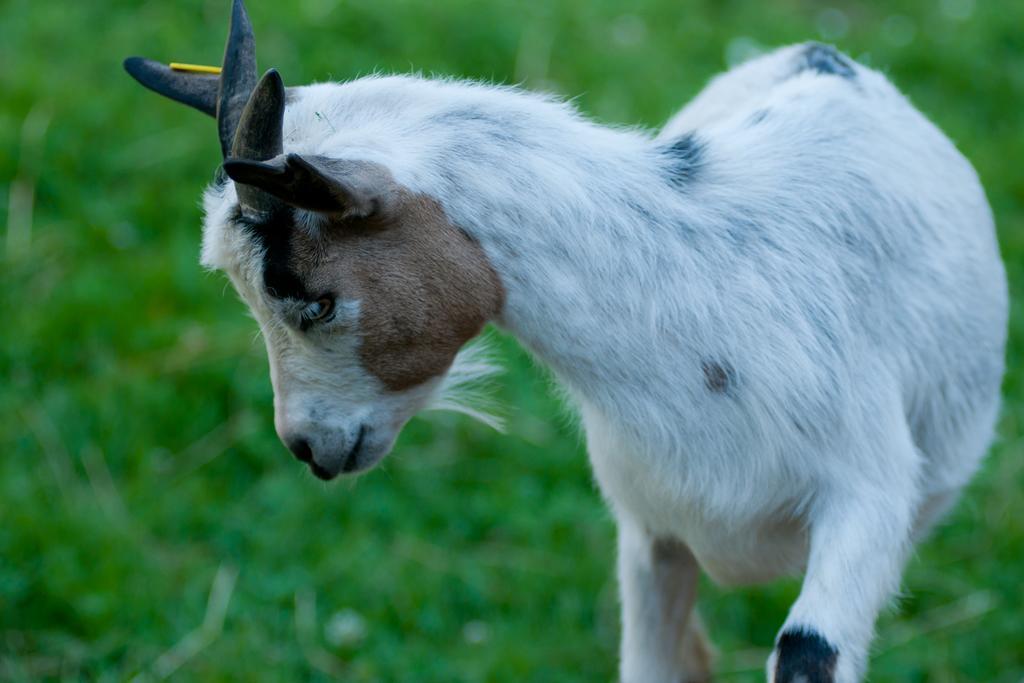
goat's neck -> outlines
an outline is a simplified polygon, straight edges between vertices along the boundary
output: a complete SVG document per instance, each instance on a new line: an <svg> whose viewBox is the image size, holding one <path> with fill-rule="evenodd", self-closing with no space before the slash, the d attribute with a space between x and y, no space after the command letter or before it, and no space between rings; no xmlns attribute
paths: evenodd
<svg viewBox="0 0 1024 683"><path fill-rule="evenodd" d="M595 386L628 383L637 378L636 365L657 351L657 335L667 317L678 323L679 298L669 301L664 293L675 290L681 299L685 281L674 282L692 257L693 228L685 189L672 183L673 159L664 146L638 134L578 124L578 128L520 148L499 167L465 177L473 191L458 193L474 202L455 206L456 217L487 250L508 294L499 324L516 336L573 388L589 395ZM658 263L671 259L670 268Z"/></svg>

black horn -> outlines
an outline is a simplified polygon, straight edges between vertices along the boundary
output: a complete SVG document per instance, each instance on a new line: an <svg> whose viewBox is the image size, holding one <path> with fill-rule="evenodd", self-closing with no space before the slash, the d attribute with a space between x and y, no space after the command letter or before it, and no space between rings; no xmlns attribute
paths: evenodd
<svg viewBox="0 0 1024 683"><path fill-rule="evenodd" d="M232 148L236 130L243 111L256 85L258 73L256 65L255 42L252 27L242 0L234 0L227 42L225 48L217 107L217 123L223 157L227 158Z"/></svg>
<svg viewBox="0 0 1024 683"><path fill-rule="evenodd" d="M283 154L283 118L285 106L285 89L281 78L276 70L271 69L262 78L253 90L240 116L230 151L233 158L259 162L269 160ZM239 203L246 213L267 214L282 204L280 200L255 186L236 182Z"/></svg>
<svg viewBox="0 0 1024 683"><path fill-rule="evenodd" d="M223 158L229 157L239 120L257 81L258 75L256 64L254 33L242 0L233 0L229 32L220 75L173 69L166 64L140 57L130 57L124 61L124 69L142 85L160 94L217 118L219 138Z"/></svg>
<svg viewBox="0 0 1024 683"><path fill-rule="evenodd" d="M242 0L233 0L231 20L220 75L178 71L158 62L140 57L132 57L124 61L125 70L147 88L216 117L222 157L258 162L268 161L283 154L282 132L286 93L281 77L276 70L269 70L257 84L257 73L254 32ZM239 203L245 212L255 216L265 215L283 204L278 198L254 185L236 182Z"/></svg>
<svg viewBox="0 0 1024 683"><path fill-rule="evenodd" d="M143 86L162 95L196 109L212 117L216 116L220 79L216 74L206 74L172 70L169 66L156 61L140 57L129 57L124 62L124 69Z"/></svg>

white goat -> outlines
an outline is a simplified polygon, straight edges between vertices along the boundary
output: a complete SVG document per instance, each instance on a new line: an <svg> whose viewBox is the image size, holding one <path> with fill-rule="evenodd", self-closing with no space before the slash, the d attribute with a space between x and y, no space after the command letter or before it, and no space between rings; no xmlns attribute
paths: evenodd
<svg viewBox="0 0 1024 683"><path fill-rule="evenodd" d="M998 410L1007 320L1007 290L989 208L971 164L883 76L815 42L781 49L718 77L657 136L594 125L565 103L512 88L396 75L286 89L272 70L257 85L252 32L240 1L236 0L222 77L178 73L150 60L129 59L125 67L147 87L218 117L226 176L206 191L202 263L228 273L264 329L274 386L276 427L284 442L322 478L368 468L387 454L403 424L438 394L461 347L490 319L509 331L552 368L579 405L596 478L617 519L623 621L621 679L632 683L699 681L710 677L709 651L693 608L699 568L725 584L758 582L805 570L804 586L777 638L767 677L777 683L856 682L863 674L876 615L896 589L911 544L951 505L989 446Z"/></svg>

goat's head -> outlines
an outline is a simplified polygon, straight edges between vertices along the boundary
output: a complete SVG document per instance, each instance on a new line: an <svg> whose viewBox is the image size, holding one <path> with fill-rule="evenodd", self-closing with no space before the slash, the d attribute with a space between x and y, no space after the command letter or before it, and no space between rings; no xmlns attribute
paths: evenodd
<svg viewBox="0 0 1024 683"><path fill-rule="evenodd" d="M448 371L458 351L502 307L503 289L480 246L450 222L438 201L400 186L386 166L373 161L286 153L283 123L290 96L276 71L270 70L257 82L253 33L241 0L235 0L223 67L220 76L180 72L148 59L130 58L125 69L145 86L217 118L225 176L207 194L204 261L225 270L260 324L268 351L275 401L275 426L283 442L321 478L367 469L387 454L403 424L428 402Z"/></svg>

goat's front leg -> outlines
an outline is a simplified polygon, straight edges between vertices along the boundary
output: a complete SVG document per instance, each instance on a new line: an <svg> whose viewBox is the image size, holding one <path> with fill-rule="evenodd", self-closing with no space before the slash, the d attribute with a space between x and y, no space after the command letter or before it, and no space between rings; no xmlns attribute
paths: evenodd
<svg viewBox="0 0 1024 683"><path fill-rule="evenodd" d="M698 683L710 681L710 666L711 654L694 607L700 568L688 547L680 541L669 538L653 538L641 527L620 513L618 517L618 570L622 612L622 633L620 673L622 683Z"/></svg>
<svg viewBox="0 0 1024 683"><path fill-rule="evenodd" d="M810 554L802 589L776 641L775 649L768 663L768 679L773 683L855 683L862 679L877 614L898 588L900 577L910 545L916 498L913 472L894 474L885 481L864 482L840 491L827 491L814 507L810 532ZM915 453L903 453L894 457L914 459Z"/></svg>

